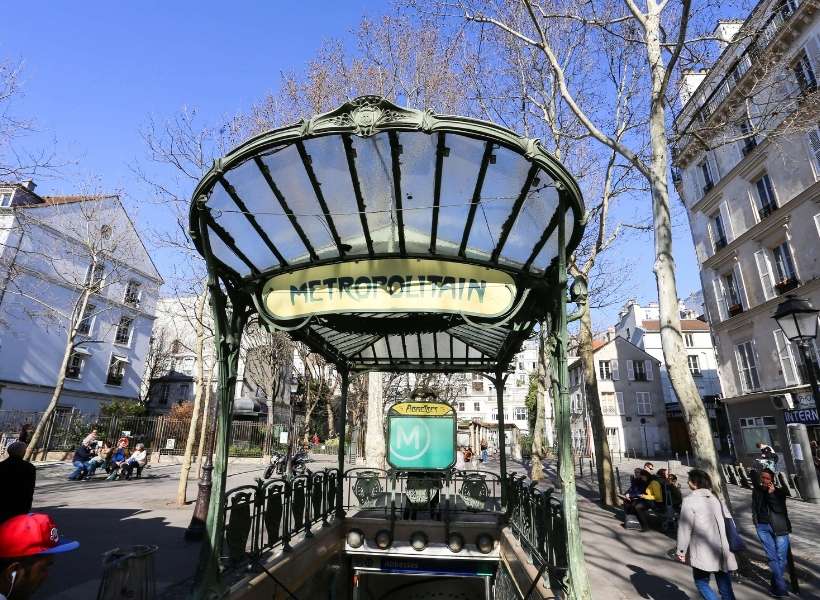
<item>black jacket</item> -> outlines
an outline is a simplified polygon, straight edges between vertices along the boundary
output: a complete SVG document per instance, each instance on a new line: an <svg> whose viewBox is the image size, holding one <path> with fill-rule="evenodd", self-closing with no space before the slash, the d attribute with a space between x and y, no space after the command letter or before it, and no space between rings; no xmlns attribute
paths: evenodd
<svg viewBox="0 0 820 600"><path fill-rule="evenodd" d="M90 460L93 456L92 451L87 447L83 445L79 445L76 449L74 454L73 461L77 461L86 462Z"/></svg>
<svg viewBox="0 0 820 600"><path fill-rule="evenodd" d="M36 469L32 464L20 458L10 456L0 463L0 502L0 522L18 514L27 514L31 509L36 477Z"/></svg>
<svg viewBox="0 0 820 600"><path fill-rule="evenodd" d="M757 485L753 490L752 501L753 519L755 524L758 524L765 515L775 534L776 535L783 535L791 532L791 525L788 515L786 503L786 494L785 490L781 488L777 488L771 493Z"/></svg>

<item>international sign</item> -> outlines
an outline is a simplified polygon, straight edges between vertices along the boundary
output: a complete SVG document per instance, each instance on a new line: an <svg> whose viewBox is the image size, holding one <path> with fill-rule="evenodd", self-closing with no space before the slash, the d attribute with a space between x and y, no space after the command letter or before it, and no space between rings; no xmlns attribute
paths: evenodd
<svg viewBox="0 0 820 600"><path fill-rule="evenodd" d="M818 411L817 407L812 409L807 409L785 410L784 413L784 419L786 424L795 424L816 425L820 424L820 420L818 417Z"/></svg>
<svg viewBox="0 0 820 600"><path fill-rule="evenodd" d="M451 468L455 462L455 445L456 425L455 412L449 405L435 402L402 402L393 406L388 413L388 447L387 460L392 468L406 470L446 470Z"/></svg>
<svg viewBox="0 0 820 600"><path fill-rule="evenodd" d="M426 259L372 259L311 267L272 277L262 288L262 302L272 318L285 320L320 314L347 312L419 312L456 313L482 317L495 317L507 313L513 306L516 295L516 286L511 276L500 270L457 262Z"/></svg>

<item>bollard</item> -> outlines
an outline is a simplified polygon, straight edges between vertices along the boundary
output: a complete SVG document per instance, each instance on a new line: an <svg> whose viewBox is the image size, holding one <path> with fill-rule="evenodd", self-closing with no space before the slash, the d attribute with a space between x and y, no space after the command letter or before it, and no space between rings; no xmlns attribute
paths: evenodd
<svg viewBox="0 0 820 600"><path fill-rule="evenodd" d="M689 455L689 451L688 450L685 452L687 468L688 467L691 466L690 461Z"/></svg>
<svg viewBox="0 0 820 600"><path fill-rule="evenodd" d="M594 471L593 461L590 457L589 462L589 471L591 475Z"/></svg>
<svg viewBox="0 0 820 600"><path fill-rule="evenodd" d="M676 462L680 462L679 457L679 453L677 452L675 452L675 460Z"/></svg>
<svg viewBox="0 0 820 600"><path fill-rule="evenodd" d="M623 494L622 486L621 481L620 472L618 467L615 467L615 471L618 490L619 494Z"/></svg>
<svg viewBox="0 0 820 600"><path fill-rule="evenodd" d="M579 477L582 478L583 478L583 460L579 458L578 462L579 470Z"/></svg>

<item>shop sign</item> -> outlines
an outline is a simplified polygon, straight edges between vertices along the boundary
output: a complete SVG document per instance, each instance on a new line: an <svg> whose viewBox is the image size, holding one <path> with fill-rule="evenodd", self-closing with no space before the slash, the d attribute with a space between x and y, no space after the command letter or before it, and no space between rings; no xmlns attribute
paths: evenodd
<svg viewBox="0 0 820 600"><path fill-rule="evenodd" d="M512 309L516 295L516 286L511 276L500 270L457 262L427 259L374 259L347 262L311 267L275 276L266 282L262 291L262 303L273 318L283 321L317 314L371 312L416 312L455 313L481 317L497 317Z"/></svg>
<svg viewBox="0 0 820 600"><path fill-rule="evenodd" d="M393 406L388 413L388 444L387 461L394 469L431 471L450 469L455 462L456 424L455 412L452 407L446 404L433 402L402 402Z"/></svg>
<svg viewBox="0 0 820 600"><path fill-rule="evenodd" d="M820 419L818 419L818 409L815 408L811 409L784 410L784 414L785 424L793 424L816 425L820 424Z"/></svg>

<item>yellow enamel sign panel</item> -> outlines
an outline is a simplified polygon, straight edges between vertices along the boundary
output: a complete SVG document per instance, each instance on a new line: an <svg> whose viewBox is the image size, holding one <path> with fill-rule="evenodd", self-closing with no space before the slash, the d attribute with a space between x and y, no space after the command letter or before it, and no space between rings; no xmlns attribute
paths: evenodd
<svg viewBox="0 0 820 600"><path fill-rule="evenodd" d="M502 271L479 266L447 261L423 259L374 259L312 267L272 277L263 287L262 296L264 305L273 318L285 320L320 314L347 312L442 312L484 317L500 316L512 308L516 293L516 286L511 276Z"/></svg>
<svg viewBox="0 0 820 600"><path fill-rule="evenodd" d="M437 402L423 402L416 401L412 402L403 402L395 404L390 410L390 414L396 414L410 416L443 416L452 415L454 412L453 408L449 405Z"/></svg>

